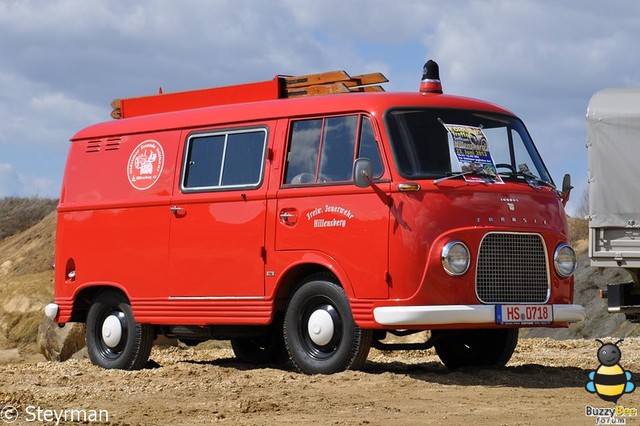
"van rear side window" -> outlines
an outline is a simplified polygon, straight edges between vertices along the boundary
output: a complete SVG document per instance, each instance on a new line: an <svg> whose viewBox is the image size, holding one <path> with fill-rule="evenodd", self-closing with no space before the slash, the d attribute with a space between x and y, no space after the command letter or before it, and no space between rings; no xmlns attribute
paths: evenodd
<svg viewBox="0 0 640 426"><path fill-rule="evenodd" d="M352 180L352 168L354 160L359 157L369 158L374 164L374 177L378 178L382 175L384 170L380 153L374 134L370 119L364 116L356 115L332 117L296 121L292 123L285 184L307 184L311 183L348 182Z"/></svg>
<svg viewBox="0 0 640 426"><path fill-rule="evenodd" d="M266 129L242 131L201 134L191 135L187 141L186 156L183 174L182 190L187 192L226 189L259 187L262 178L267 134Z"/></svg>

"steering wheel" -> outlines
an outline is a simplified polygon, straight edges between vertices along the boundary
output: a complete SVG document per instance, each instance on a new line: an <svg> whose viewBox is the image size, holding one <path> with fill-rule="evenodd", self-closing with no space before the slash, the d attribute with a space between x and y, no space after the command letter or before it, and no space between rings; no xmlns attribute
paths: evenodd
<svg viewBox="0 0 640 426"><path fill-rule="evenodd" d="M506 163L497 163L496 166L497 170L499 168L504 168L509 169L511 173L516 173L516 171L514 167L510 164Z"/></svg>

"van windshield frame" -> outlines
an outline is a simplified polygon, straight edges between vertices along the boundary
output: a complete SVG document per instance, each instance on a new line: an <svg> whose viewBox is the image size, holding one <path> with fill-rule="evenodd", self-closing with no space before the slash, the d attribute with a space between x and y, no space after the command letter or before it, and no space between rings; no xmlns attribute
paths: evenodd
<svg viewBox="0 0 640 426"><path fill-rule="evenodd" d="M435 179L458 174L463 170L454 150L452 138L444 124L480 128L485 135L490 155L502 180L525 181L536 180L553 185L553 181L528 132L521 120L514 116L485 111L438 108L393 108L384 113L385 126L391 145L394 161L399 174L405 179Z"/></svg>

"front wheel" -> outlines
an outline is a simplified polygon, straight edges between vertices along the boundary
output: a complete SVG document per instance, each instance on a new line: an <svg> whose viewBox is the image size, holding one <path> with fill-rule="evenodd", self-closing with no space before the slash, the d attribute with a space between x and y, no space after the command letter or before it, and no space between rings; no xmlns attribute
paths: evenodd
<svg viewBox="0 0 640 426"><path fill-rule="evenodd" d="M362 329L355 324L347 297L343 289L335 283L333 277L327 274L319 274L311 277L300 285L291 298L287 307L284 326L285 343L293 364L300 372L308 374L330 374L348 369L359 369L366 360L372 342L372 331Z"/></svg>
<svg viewBox="0 0 640 426"><path fill-rule="evenodd" d="M154 338L152 325L136 323L129 301L121 292L107 291L97 294L88 312L86 326L86 339L88 354L93 364L109 369L137 370L144 367L149 357Z"/></svg>
<svg viewBox="0 0 640 426"><path fill-rule="evenodd" d="M441 360L448 368L453 369L469 366L504 366L510 359L517 345L518 339L518 329L469 329L465 330L435 330L431 333L436 339L435 350Z"/></svg>

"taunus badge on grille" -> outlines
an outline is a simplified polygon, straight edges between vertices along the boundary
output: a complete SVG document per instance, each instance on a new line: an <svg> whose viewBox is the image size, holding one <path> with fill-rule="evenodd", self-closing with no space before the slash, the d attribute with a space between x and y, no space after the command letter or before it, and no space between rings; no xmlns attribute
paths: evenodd
<svg viewBox="0 0 640 426"><path fill-rule="evenodd" d="M538 224L547 225L547 220L545 219L531 218L510 216L512 217L500 216L495 217L489 217L485 218L477 217L476 219L476 223L481 223L485 222L492 223L508 223L533 224L537 225ZM517 203L519 203L519 199L515 198L500 198L500 201L505 203L509 211L514 212L516 208Z"/></svg>

